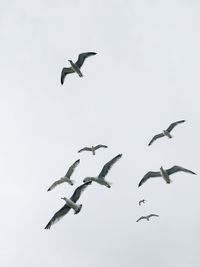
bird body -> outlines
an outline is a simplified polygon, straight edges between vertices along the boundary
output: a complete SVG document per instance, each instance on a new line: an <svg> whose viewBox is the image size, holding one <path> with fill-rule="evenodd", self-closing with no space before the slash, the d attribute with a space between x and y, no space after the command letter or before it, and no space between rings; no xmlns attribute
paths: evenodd
<svg viewBox="0 0 200 267"><path fill-rule="evenodd" d="M153 217L159 217L159 215L155 214L151 214L146 216L142 216L135 222L138 222L143 219L146 219L148 222L150 218Z"/></svg>
<svg viewBox="0 0 200 267"><path fill-rule="evenodd" d="M91 151L93 155L95 155L95 151L100 148L108 148L108 146L99 144L99 145L89 147L85 147L79 150L78 153L82 152L83 151Z"/></svg>
<svg viewBox="0 0 200 267"><path fill-rule="evenodd" d="M92 181L93 181L101 185L103 185L109 188L111 187L111 183L107 181L104 179L98 177L98 176L96 177L86 177L83 182Z"/></svg>
<svg viewBox="0 0 200 267"><path fill-rule="evenodd" d="M95 147L93 146L91 147L92 151L92 154L95 155Z"/></svg>
<svg viewBox="0 0 200 267"><path fill-rule="evenodd" d="M92 52L87 52L79 54L78 59L75 63L71 60L67 60L70 62L71 67L67 68L64 67L62 70L61 75L61 84L63 85L66 75L72 73L76 73L80 76L78 77L83 77L83 75L81 71L80 70L86 58L90 56L96 55L98 53Z"/></svg>
<svg viewBox="0 0 200 267"><path fill-rule="evenodd" d="M151 140L148 145L150 146L156 139L166 136L169 138L172 138L172 135L170 133L173 129L174 127L181 123L185 122L185 120L182 120L175 122L171 124L170 125L166 130L163 130L163 132L154 136Z"/></svg>
<svg viewBox="0 0 200 267"><path fill-rule="evenodd" d="M139 204L140 207L143 202L143 205L146 201L147 200L143 199L138 202Z"/></svg>
<svg viewBox="0 0 200 267"><path fill-rule="evenodd" d="M66 204L59 210L57 211L45 227L45 229L50 229L53 224L54 224L67 214L71 208L74 209L74 214L75 214L79 213L82 207L82 204L76 204L76 203L80 197L82 193L88 185L89 185L93 182L89 182L85 183L76 188L76 189L70 199L65 198L65 197L61 199L65 200Z"/></svg>
<svg viewBox="0 0 200 267"><path fill-rule="evenodd" d="M84 184L86 182L93 181L101 185L103 185L109 188L111 187L111 183L105 180L105 177L108 173L111 168L122 156L122 154L120 154L118 155L104 165L100 173L97 177L87 177L83 180Z"/></svg>
<svg viewBox="0 0 200 267"><path fill-rule="evenodd" d="M67 172L65 176L60 178L60 179L56 181L49 187L47 191L51 191L53 189L58 185L63 183L66 182L71 185L75 184L74 183L74 181L70 179L71 176L77 166L80 162L80 158L79 160L75 161L70 167Z"/></svg>
<svg viewBox="0 0 200 267"><path fill-rule="evenodd" d="M74 63L73 62L72 60L67 60L70 62L72 70L78 74L80 76L78 77L83 77L83 74L81 72L79 67Z"/></svg>
<svg viewBox="0 0 200 267"><path fill-rule="evenodd" d="M163 134L169 138L172 138L172 135L170 134L171 133L166 130L163 130Z"/></svg>
<svg viewBox="0 0 200 267"><path fill-rule="evenodd" d="M169 177L172 174L180 171L196 175L197 174L192 171L187 169L180 166L176 166L176 165L171 168L166 170L162 167L161 167L159 172L150 171L144 175L144 176L140 182L139 183L138 187L139 187L149 179L153 177L162 177L168 184L172 182L171 181Z"/></svg>
<svg viewBox="0 0 200 267"><path fill-rule="evenodd" d="M77 204L70 199L69 199L65 197L62 197L64 198L60 198L63 199L66 203L66 205L74 210L74 214L78 214L76 213L80 212L81 208L82 208L82 204Z"/></svg>
<svg viewBox="0 0 200 267"><path fill-rule="evenodd" d="M171 182L168 174L166 170L161 166L160 170L160 174L166 182L166 183L170 183Z"/></svg>

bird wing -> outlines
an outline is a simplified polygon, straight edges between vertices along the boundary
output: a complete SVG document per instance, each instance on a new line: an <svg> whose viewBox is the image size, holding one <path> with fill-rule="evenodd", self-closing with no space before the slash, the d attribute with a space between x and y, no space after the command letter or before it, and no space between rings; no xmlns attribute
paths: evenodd
<svg viewBox="0 0 200 267"><path fill-rule="evenodd" d="M171 132L174 127L179 124L185 122L185 120L182 120L175 122L170 125L167 129L168 132Z"/></svg>
<svg viewBox="0 0 200 267"><path fill-rule="evenodd" d="M75 203L77 202L80 197L80 196L87 186L91 184L92 183L91 181L89 182L83 183L81 186L77 187L72 196L70 199Z"/></svg>
<svg viewBox="0 0 200 267"><path fill-rule="evenodd" d="M108 146L99 144L100 145L95 146L95 150L99 149L100 148L108 148Z"/></svg>
<svg viewBox="0 0 200 267"><path fill-rule="evenodd" d="M59 221L60 219L66 215L71 208L67 205L66 204L58 211L57 211L45 227L45 229L50 229L52 225Z"/></svg>
<svg viewBox="0 0 200 267"><path fill-rule="evenodd" d="M146 218L145 216L141 216L136 222L138 222L143 219L147 219Z"/></svg>
<svg viewBox="0 0 200 267"><path fill-rule="evenodd" d="M158 217L160 216L155 214L151 214L147 216L150 218L151 217Z"/></svg>
<svg viewBox="0 0 200 267"><path fill-rule="evenodd" d="M173 166L173 167L167 170L166 170L168 175L170 175L177 172L182 171L188 173L190 173L196 175L196 173L192 172L192 171L187 169L180 166Z"/></svg>
<svg viewBox="0 0 200 267"><path fill-rule="evenodd" d="M160 177L160 175L161 177L160 172L155 172L149 171L151 172L146 173L139 183L138 187L139 187L149 179L149 178L154 177Z"/></svg>
<svg viewBox="0 0 200 267"><path fill-rule="evenodd" d="M56 181L49 187L47 191L51 191L53 189L58 185L66 181L62 178Z"/></svg>
<svg viewBox="0 0 200 267"><path fill-rule="evenodd" d="M66 177L70 178L75 169L80 162L80 159L79 159L73 163L68 170L65 176Z"/></svg>
<svg viewBox="0 0 200 267"><path fill-rule="evenodd" d="M103 179L104 179L104 178L107 174L113 165L114 164L122 157L122 154L120 154L118 155L104 165L98 177L98 178Z"/></svg>
<svg viewBox="0 0 200 267"><path fill-rule="evenodd" d="M164 136L164 134L162 133L155 135L149 143L148 145L150 146L155 140Z"/></svg>
<svg viewBox="0 0 200 267"><path fill-rule="evenodd" d="M92 151L92 148L88 147L85 147L81 149L77 152L79 153L83 151Z"/></svg>
<svg viewBox="0 0 200 267"><path fill-rule="evenodd" d="M66 76L67 74L74 73L73 69L71 68L63 68L61 74L61 84L63 84Z"/></svg>
<svg viewBox="0 0 200 267"><path fill-rule="evenodd" d="M92 52L87 52L79 54L77 62L75 63L79 68L79 70L82 66L86 58L90 56L96 55L98 53Z"/></svg>

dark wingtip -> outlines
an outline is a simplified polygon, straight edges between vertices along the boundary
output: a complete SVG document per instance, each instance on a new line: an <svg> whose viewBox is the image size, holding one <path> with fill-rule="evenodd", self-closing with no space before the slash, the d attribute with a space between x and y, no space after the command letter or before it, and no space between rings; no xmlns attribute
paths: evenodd
<svg viewBox="0 0 200 267"><path fill-rule="evenodd" d="M47 191L47 192L52 190L50 189L50 187Z"/></svg>

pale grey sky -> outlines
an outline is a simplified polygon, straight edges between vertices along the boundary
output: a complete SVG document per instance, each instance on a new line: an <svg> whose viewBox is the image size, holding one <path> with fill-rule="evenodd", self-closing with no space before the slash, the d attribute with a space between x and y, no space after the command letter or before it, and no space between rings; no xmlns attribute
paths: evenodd
<svg viewBox="0 0 200 267"><path fill-rule="evenodd" d="M173 182L168 186L162 179L149 181L140 188L136 187L147 170L157 171L162 164L166 169L174 165L179 165L200 173L199 162L199 110L200 17L200 2L195 0L143 1L128 0L42 1L14 1L0 1L1 61L0 119L1 123L0 140L1 183L0 192L0 208L1 212L0 231L0 265L4 267L62 267L67 266L80 267L157 267L199 267L200 223L199 205L200 199L200 177L179 173L172 177ZM111 189L94 184L86 189L79 201L83 206L81 212L74 216L72 211L48 231L43 229L52 216L64 203L60 198L64 196L69 197L86 176L97 175L105 163L120 152L123 156L110 172L107 179L113 183ZM63 66L69 66L68 59L76 60L79 53L89 51L98 52L96 56L87 59L82 69L85 78L81 79L75 74L67 77L62 87L60 83L60 74ZM81 161L74 174L75 186L61 185L51 192L45 192L53 181L65 174L69 166L79 157ZM165 128L172 122L181 119L187 120L184 124L177 126L172 133L174 138L170 140L164 138L159 140L150 147L146 146L151 138ZM99 150L95 157L88 153L78 154L80 147L104 143L110 148ZM148 222L136 223L137 217L154 212L161 216ZM144 197L147 201L146 205L139 207L138 201Z"/></svg>

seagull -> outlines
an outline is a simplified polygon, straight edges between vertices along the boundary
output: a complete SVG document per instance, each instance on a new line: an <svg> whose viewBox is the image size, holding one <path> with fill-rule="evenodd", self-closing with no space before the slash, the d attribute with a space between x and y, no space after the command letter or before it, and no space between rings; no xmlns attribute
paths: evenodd
<svg viewBox="0 0 200 267"><path fill-rule="evenodd" d="M109 147L105 145L101 145L100 143L100 145L89 147L85 147L78 151L78 153L82 152L83 151L92 151L92 154L95 155L95 150L99 149L100 148L107 148Z"/></svg>
<svg viewBox="0 0 200 267"><path fill-rule="evenodd" d="M175 122L170 125L166 130L163 130L163 132L159 134L155 135L149 143L148 145L150 146L156 139L166 136L169 138L172 138L172 135L170 133L176 125L180 124L181 123L185 122L185 120L182 120Z"/></svg>
<svg viewBox="0 0 200 267"><path fill-rule="evenodd" d="M79 213L82 207L82 204L76 204L76 203L80 197L80 196L87 186L91 184L93 182L89 182L85 183L76 188L76 189L70 199L64 198L66 197L60 198L63 199L66 203L61 209L57 211L45 227L45 229L50 229L52 225L58 221L68 213L71 208L74 210L74 214L75 214Z"/></svg>
<svg viewBox="0 0 200 267"><path fill-rule="evenodd" d="M140 200L139 202L139 206L141 206L142 202L143 204L147 201L143 199L144 200Z"/></svg>
<svg viewBox="0 0 200 267"><path fill-rule="evenodd" d="M105 177L108 173L111 168L122 156L122 154L120 154L118 155L104 165L100 173L97 177L87 177L83 180L84 184L85 182L94 181L109 188L111 187L111 185L107 180L106 182Z"/></svg>
<svg viewBox="0 0 200 267"><path fill-rule="evenodd" d="M77 166L80 162L80 159L79 159L73 163L68 170L65 176L60 178L60 179L56 181L49 187L47 191L50 191L58 185L65 182L70 183L68 184L73 185L74 183L74 181L70 179L71 176Z"/></svg>
<svg viewBox="0 0 200 267"><path fill-rule="evenodd" d="M135 222L138 222L143 219L147 219L145 220L149 221L149 218L152 217L158 217L160 216L155 214L151 214L147 216L142 216Z"/></svg>
<svg viewBox="0 0 200 267"><path fill-rule="evenodd" d="M162 177L168 184L171 183L170 177L168 176L172 174L180 171L193 174L195 175L197 174L193 172L180 166L173 166L172 168L165 170L161 165L160 171L158 172L150 171L144 175L144 176L140 182L138 186L139 187L149 179L149 178L154 177Z"/></svg>
<svg viewBox="0 0 200 267"><path fill-rule="evenodd" d="M82 66L86 58L90 56L96 55L98 53L92 52L87 52L79 54L77 62L75 63L71 60L67 60L70 62L71 66L72 67L66 68L65 67L62 69L61 76L61 83L63 86L64 80L66 75L72 73L76 72L79 76L79 77L83 77L83 75L80 70L80 69Z"/></svg>

